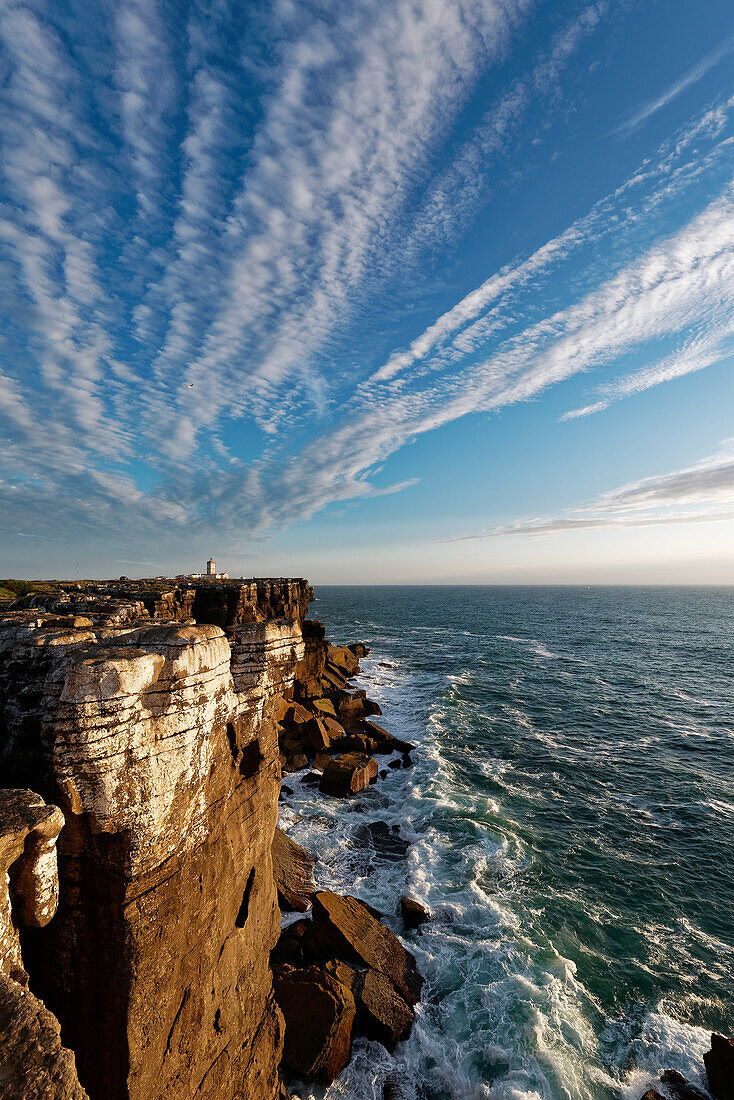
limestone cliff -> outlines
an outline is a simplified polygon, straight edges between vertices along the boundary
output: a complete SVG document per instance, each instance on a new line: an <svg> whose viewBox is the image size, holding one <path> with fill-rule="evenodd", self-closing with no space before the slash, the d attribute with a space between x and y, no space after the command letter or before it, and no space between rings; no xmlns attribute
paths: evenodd
<svg viewBox="0 0 734 1100"><path fill-rule="evenodd" d="M80 1082L93 1100L211 1097L227 1100L275 1097L284 1026L273 995L269 953L278 938L280 922L271 859L280 776L274 709L292 693L295 673L304 660L302 624L311 591L305 581L276 581L158 587L100 585L25 601L0 617L0 768L4 785L29 788L62 810L66 822L58 841L60 900L57 915L45 927L21 926L22 966L30 977L30 990L60 1022L62 1042L74 1051Z"/></svg>

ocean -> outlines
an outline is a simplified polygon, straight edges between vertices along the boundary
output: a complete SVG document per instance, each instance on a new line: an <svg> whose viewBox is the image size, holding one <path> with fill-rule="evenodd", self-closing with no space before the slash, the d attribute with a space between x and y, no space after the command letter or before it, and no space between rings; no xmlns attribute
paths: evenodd
<svg viewBox="0 0 734 1100"><path fill-rule="evenodd" d="M355 894L378 908L415 956L426 981L412 1037L390 1056L381 1046L359 1039L345 1073L330 1087L301 1085L300 1097L380 1100L387 1080L408 1100L637 1100L664 1068L674 1067L699 1084L711 1029L732 1033L734 993L734 588L516 587L320 587L310 611L335 642L365 641L372 649L358 683L382 705L384 727L417 745L413 769L397 771L349 802L328 798L289 775L293 795L281 807L281 825L317 856L317 886ZM434 918L423 929L403 934L397 903L406 892L430 907Z"/></svg>

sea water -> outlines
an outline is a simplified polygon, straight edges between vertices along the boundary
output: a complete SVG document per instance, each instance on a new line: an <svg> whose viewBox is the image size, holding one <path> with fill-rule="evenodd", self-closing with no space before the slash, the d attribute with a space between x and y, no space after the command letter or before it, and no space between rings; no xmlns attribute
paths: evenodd
<svg viewBox="0 0 734 1100"><path fill-rule="evenodd" d="M412 1037L392 1054L365 1039L355 1042L352 1062L333 1086L300 1085L300 1096L379 1100L387 1080L405 1097L511 1100L635 1100L670 1066L700 1084L711 1030L734 1030L734 588L323 587L311 609L335 642L364 641L373 648L358 683L382 705L385 728L416 745L414 768L398 771L348 802L321 795L294 775L286 779L294 793L282 804L281 822L291 835L315 853L318 886L357 895L379 908L416 958L426 981ZM405 934L396 907L406 892L429 907L434 919L420 930ZM375 842L367 824L382 821L404 845Z"/></svg>

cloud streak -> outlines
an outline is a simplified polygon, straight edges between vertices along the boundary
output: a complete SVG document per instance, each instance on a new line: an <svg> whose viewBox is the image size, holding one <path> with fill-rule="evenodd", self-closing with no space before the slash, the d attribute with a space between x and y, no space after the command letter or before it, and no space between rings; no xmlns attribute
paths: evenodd
<svg viewBox="0 0 734 1100"><path fill-rule="evenodd" d="M718 48L710 53L665 90L661 95L650 100L633 111L629 118L622 123L614 130L614 134L627 136L641 127L654 115L664 108L680 95L702 79L721 61L734 51L734 38L730 38Z"/></svg>
<svg viewBox="0 0 734 1100"><path fill-rule="evenodd" d="M597 500L568 511L557 517L520 520L482 533L463 536L453 541L461 542L517 536L542 537L557 536L569 533L607 529L641 528L675 524L691 524L728 522L734 520L734 443L730 440L725 443L720 451L687 468L638 480L601 495Z"/></svg>

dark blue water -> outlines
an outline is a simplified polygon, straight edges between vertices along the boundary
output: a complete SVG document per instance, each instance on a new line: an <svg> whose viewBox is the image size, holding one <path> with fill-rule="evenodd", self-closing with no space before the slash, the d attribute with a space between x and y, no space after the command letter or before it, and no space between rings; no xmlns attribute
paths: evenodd
<svg viewBox="0 0 734 1100"><path fill-rule="evenodd" d="M638 1098L661 1068L675 1067L699 1081L710 1029L732 1030L734 995L734 590L721 588L332 588L319 588L311 612L337 641L364 640L373 647L361 684L382 703L386 728L419 744L414 770L396 773L349 805L300 789L282 815L286 828L317 853L320 884L356 893L379 906L399 932L395 903L405 891L425 902L436 915L431 925L404 938L428 979L414 1034L392 1057L375 1045L359 1042L351 1067L325 1095L378 1098L386 1077L402 1073L414 1095L509 1100ZM397 824L411 845L404 860L390 860L365 843L364 823L375 819Z"/></svg>

